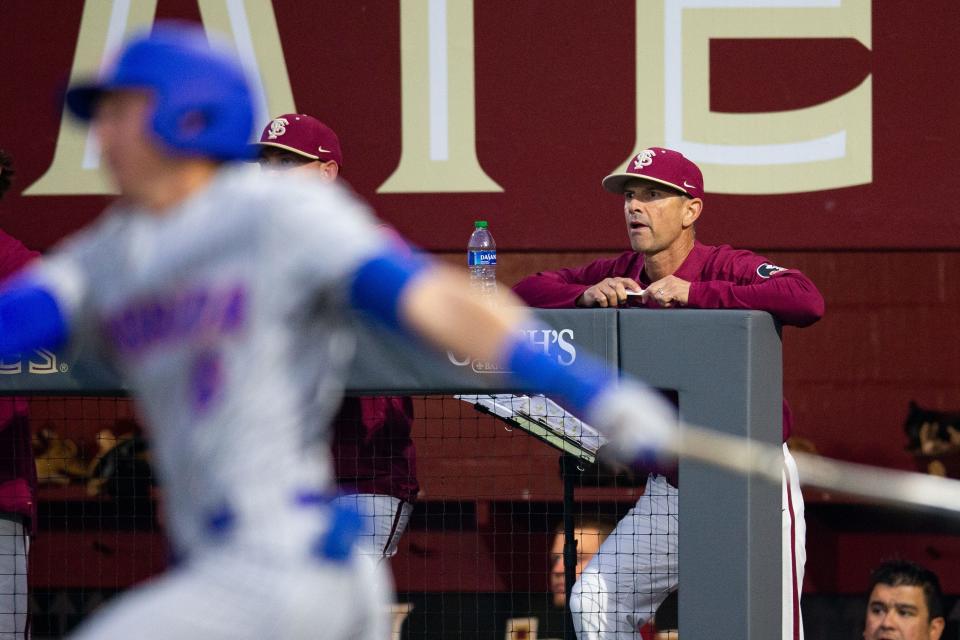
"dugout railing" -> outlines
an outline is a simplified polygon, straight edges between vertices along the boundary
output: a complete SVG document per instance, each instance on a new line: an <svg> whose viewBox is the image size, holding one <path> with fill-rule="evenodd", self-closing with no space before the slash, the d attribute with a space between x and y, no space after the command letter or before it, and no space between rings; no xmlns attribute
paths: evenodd
<svg viewBox="0 0 960 640"><path fill-rule="evenodd" d="M782 367L779 329L771 316L763 312L676 310L667 313L644 310L550 310L537 313L552 329L529 332L528 338L557 356L563 364L576 367L578 355L591 351L612 368L640 378L659 388L676 392L682 419L750 439L778 445L782 436ZM779 637L781 624L781 487L760 478L736 475L687 460L680 460L679 541L679 628L684 640L712 640L723 637L762 640ZM528 391L511 384L496 363L472 362L451 353L444 357L425 356L415 344L390 338L378 329L361 326L357 340L357 357L348 382L348 394L438 394ZM75 354L27 353L21 360L0 362L0 394L113 395L123 392L112 372L81 352Z"/></svg>

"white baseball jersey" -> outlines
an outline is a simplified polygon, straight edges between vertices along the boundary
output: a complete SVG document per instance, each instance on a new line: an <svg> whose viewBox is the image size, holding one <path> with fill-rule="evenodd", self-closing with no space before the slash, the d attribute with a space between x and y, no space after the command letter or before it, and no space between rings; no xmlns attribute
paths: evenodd
<svg viewBox="0 0 960 640"><path fill-rule="evenodd" d="M159 216L140 208L116 204L96 223L61 246L38 267L38 277L53 290L73 331L97 337L133 392L150 431L156 470L164 485L165 508L177 552L194 556L229 535L234 543L298 556L322 527L320 510L297 507L299 494L331 490L333 485L324 426L338 404L354 342L342 317L351 273L366 259L385 250L389 241L363 206L343 188L295 176L264 176L250 166L224 168L207 188Z"/></svg>
<svg viewBox="0 0 960 640"><path fill-rule="evenodd" d="M670 592L679 587L678 555L678 490L663 477L650 474L644 493L606 539L580 575L571 594L570 606L577 638L581 640L634 640L640 637L638 630L656 611ZM787 446L783 443L784 463L782 493L782 640L803 640L804 635L800 613L800 600L806 556L805 549L806 532L803 501L795 462Z"/></svg>

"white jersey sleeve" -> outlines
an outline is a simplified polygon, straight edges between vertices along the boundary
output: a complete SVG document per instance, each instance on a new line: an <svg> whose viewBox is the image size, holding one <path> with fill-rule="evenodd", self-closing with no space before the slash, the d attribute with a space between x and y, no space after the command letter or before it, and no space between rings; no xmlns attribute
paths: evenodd
<svg viewBox="0 0 960 640"><path fill-rule="evenodd" d="M96 222L84 230L70 236L59 244L41 260L34 263L27 272L30 279L49 290L56 300L70 330L71 339L87 338L96 325L91 296L91 292L104 277L103 271L115 263L112 259L123 248L115 241L120 234L125 221L123 214L111 208ZM115 264L120 264L123 260L118 258Z"/></svg>
<svg viewBox="0 0 960 640"><path fill-rule="evenodd" d="M334 184L317 185L313 180L291 180L283 203L275 203L270 210L271 219L265 230L268 235L269 253L279 268L293 280L289 284L306 291L331 290L339 296L347 294L352 274L368 260L388 250L394 238L379 226L368 208L347 189Z"/></svg>

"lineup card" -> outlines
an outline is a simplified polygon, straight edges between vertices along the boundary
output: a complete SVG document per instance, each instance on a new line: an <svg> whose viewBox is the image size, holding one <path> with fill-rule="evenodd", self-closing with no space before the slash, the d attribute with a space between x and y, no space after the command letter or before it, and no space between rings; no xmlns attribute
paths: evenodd
<svg viewBox="0 0 960 640"><path fill-rule="evenodd" d="M520 428L558 449L588 462L595 461L597 450L608 441L598 431L558 405L547 397L540 395L531 396L507 394L480 394L478 395L455 395L456 398L471 404L480 411L496 416L512 426Z"/></svg>

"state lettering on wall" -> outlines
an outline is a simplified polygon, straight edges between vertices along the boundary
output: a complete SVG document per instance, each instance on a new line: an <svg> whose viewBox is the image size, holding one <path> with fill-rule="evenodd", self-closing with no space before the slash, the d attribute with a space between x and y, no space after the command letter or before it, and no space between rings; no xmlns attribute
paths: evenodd
<svg viewBox="0 0 960 640"><path fill-rule="evenodd" d="M60 96L67 81L99 72L121 39L163 17L198 20L237 50L259 90L258 118L264 123L277 113L302 111L319 117L338 131L344 147L343 176L385 219L418 244L430 250L461 251L472 220L483 214L504 250L621 250L628 246L621 219L622 201L600 189L600 179L644 147L659 145L680 149L703 168L708 196L697 234L704 240L765 249L960 247L960 221L940 215L941 202L960 194L949 164L960 137L955 106L959 91L937 73L958 48L949 30L952 0L929 0L922 15L906 0L606 0L603 11L574 0L517 3L509 0L411 0L344 3L333 1L101 0L73 3L39 0L33 3L4 3L0 11L0 41L8 42L0 82L21 88L0 103L0 144L17 159L17 183L0 207L0 226L42 249L96 216L112 195L92 133L64 116Z"/></svg>

